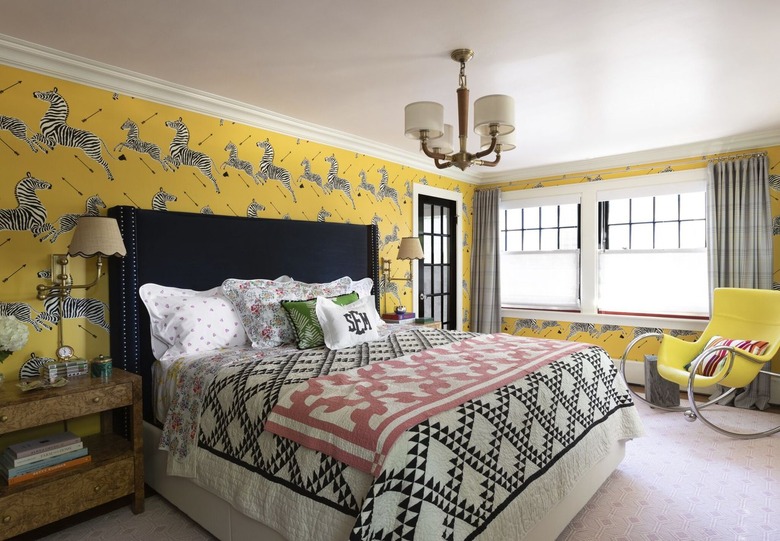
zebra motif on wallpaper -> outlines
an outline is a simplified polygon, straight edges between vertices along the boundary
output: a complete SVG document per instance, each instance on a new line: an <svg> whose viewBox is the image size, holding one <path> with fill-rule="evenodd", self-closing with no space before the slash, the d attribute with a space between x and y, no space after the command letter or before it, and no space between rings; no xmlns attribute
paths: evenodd
<svg viewBox="0 0 780 541"><path fill-rule="evenodd" d="M313 183L320 187L320 189L323 189L323 184L322 177L318 174L312 172L311 167L310 161L306 158L304 158L301 163L301 166L303 166L304 170L302 174L298 180L304 179L305 180ZM299 187L304 188L303 183Z"/></svg>
<svg viewBox="0 0 780 541"><path fill-rule="evenodd" d="M335 190L342 191L351 202L354 210L356 208L354 200L351 194L352 190L351 183L346 179L338 176L339 166L334 154L323 159L330 164L326 182L323 186L323 191L328 194Z"/></svg>
<svg viewBox="0 0 780 541"><path fill-rule="evenodd" d="M12 209L0 209L0 230L21 231L30 231L36 238L40 235L53 230L53 225L46 223L47 212L36 193L37 190L51 190L52 184L32 177L29 171L26 176L15 185L15 196L17 203L17 207Z"/></svg>
<svg viewBox="0 0 780 541"><path fill-rule="evenodd" d="M364 190L372 194L376 199L376 187L372 184L367 181L367 176L364 170L360 170L359 175L361 181L357 188L360 190Z"/></svg>
<svg viewBox="0 0 780 541"><path fill-rule="evenodd" d="M780 175L774 175L770 174L768 180L769 184L769 188L774 191L780 191Z"/></svg>
<svg viewBox="0 0 780 541"><path fill-rule="evenodd" d="M121 126L121 130L127 130L126 140L118 144L114 149L115 152L119 152L124 148L143 154L147 154L153 159L160 163L164 171L168 171L168 163L173 168L174 166L172 158L167 156L163 159L161 150L159 146L153 143L141 140L139 136L139 130L136 123L128 118Z"/></svg>
<svg viewBox="0 0 780 541"><path fill-rule="evenodd" d="M36 332L41 332L43 328L52 329L46 318L39 313L33 310L29 304L20 302L0 302L0 316L10 317L14 317L21 322L31 324ZM35 312L35 317L32 316Z"/></svg>
<svg viewBox="0 0 780 541"><path fill-rule="evenodd" d="M388 294L393 296L397 300L396 305L402 305L399 293L397 284L390 280L386 280L384 276L380 274L379 282L380 288L380 292L384 295Z"/></svg>
<svg viewBox="0 0 780 541"><path fill-rule="evenodd" d="M591 336L595 336L597 331L594 324L590 323L585 323L575 322L570 324L569 334L565 340L571 340L573 336L579 333L586 333Z"/></svg>
<svg viewBox="0 0 780 541"><path fill-rule="evenodd" d="M68 296L63 298L63 310L62 317L66 319L86 318L91 323L109 332L109 324L106 318L108 312L108 308L106 304L99 300L94 298L77 298ZM41 316L56 326L59 322L60 315L59 308L59 289L53 288L50 293L44 300L44 311Z"/></svg>
<svg viewBox="0 0 780 541"><path fill-rule="evenodd" d="M213 215L214 213L210 206L208 205L207 205L200 209L200 214L202 214Z"/></svg>
<svg viewBox="0 0 780 541"><path fill-rule="evenodd" d="M327 218L331 217L332 215L331 213L327 211L323 206L318 213L317 216L316 221L319 222L325 222Z"/></svg>
<svg viewBox="0 0 780 541"><path fill-rule="evenodd" d="M168 211L167 204L169 202L173 202L177 201L177 197L167 192L161 187L159 191L152 197L151 204L152 210L161 211Z"/></svg>
<svg viewBox="0 0 780 541"><path fill-rule="evenodd" d="M395 203L400 213L401 209L398 200L398 195L397 190L388 186L388 174L386 169L383 165L378 171L381 175L379 186L376 196L378 201L381 201L387 198L391 199Z"/></svg>
<svg viewBox="0 0 780 541"><path fill-rule="evenodd" d="M413 195L412 182L408 180L404 182L405 188L405 190L404 197L409 198L413 198Z"/></svg>
<svg viewBox="0 0 780 541"><path fill-rule="evenodd" d="M625 331L623 327L618 325L602 324L598 332L592 336L595 338L600 338L607 333L612 332L620 332L622 338Z"/></svg>
<svg viewBox="0 0 780 541"><path fill-rule="evenodd" d="M552 329L558 328L558 334L562 334L560 322L553 320L544 320L540 326L540 332L541 336L546 337L551 334ZM543 331L547 330L547 332Z"/></svg>
<svg viewBox="0 0 780 541"><path fill-rule="evenodd" d="M102 149L105 145L101 139L91 132L72 127L67 124L69 109L67 102L58 92L57 87L50 91L37 91L33 93L34 97L50 104L48 109L41 119L40 124L41 133L34 136L33 140L47 145L50 149L54 149L57 144L68 147L79 148L90 158L100 164L104 169L109 180L115 180L107 163L102 156ZM106 152L112 157L106 148Z"/></svg>
<svg viewBox="0 0 780 541"><path fill-rule="evenodd" d="M254 170L253 166L249 161L243 160L238 158L237 147L231 140L226 146L224 150L229 152L229 159L221 164L221 169L225 170L227 166L246 172L250 177L254 178Z"/></svg>
<svg viewBox="0 0 780 541"><path fill-rule="evenodd" d="M33 151L37 153L39 149L34 138L28 138L28 128L22 120L8 116L0 115L0 130L7 130L15 137L27 143ZM45 147L40 148L46 152Z"/></svg>
<svg viewBox="0 0 780 541"><path fill-rule="evenodd" d="M48 239L53 244L61 234L72 230L76 227L78 220L81 216L98 216L100 208L106 208L106 205L97 194L88 198L85 203L85 212L82 214L70 213L60 216L57 222L58 228L56 228L50 233L43 237L41 240Z"/></svg>
<svg viewBox="0 0 780 541"><path fill-rule="evenodd" d="M378 228L379 223L383 221L383 219L376 213L375 213L371 220L371 224L377 226Z"/></svg>
<svg viewBox="0 0 780 541"><path fill-rule="evenodd" d="M540 327L535 319L517 319L515 322L514 327L511 334L519 334L523 330L527 329L535 333L540 332Z"/></svg>
<svg viewBox="0 0 780 541"><path fill-rule="evenodd" d="M263 149L263 156L259 165L259 169L254 178L257 184L261 181L274 180L280 181L291 194L295 204L297 200L291 185L291 177L289 171L273 164L274 158L274 151L273 147L267 138L265 141L257 142L257 146Z"/></svg>
<svg viewBox="0 0 780 541"><path fill-rule="evenodd" d="M175 135L169 146L170 155L173 165L178 168L183 165L195 167L205 176L213 182L216 193L220 193L219 187L216 179L212 173L213 165L213 160L206 154L188 147L190 135L187 127L183 122L181 116L179 119L165 122L166 126L175 130Z"/></svg>
<svg viewBox="0 0 780 541"><path fill-rule="evenodd" d="M392 233L385 236L383 241L380 245L384 246L390 243L399 241L398 232L399 234L400 229L398 225L393 225Z"/></svg>
<svg viewBox="0 0 780 541"><path fill-rule="evenodd" d="M265 211L266 207L259 203L253 198L250 204L248 205L246 213L247 217L252 218L259 218L259 212Z"/></svg>
<svg viewBox="0 0 780 541"><path fill-rule="evenodd" d="M772 227L773 235L780 235L780 216L777 216L773 218L773 225Z"/></svg>

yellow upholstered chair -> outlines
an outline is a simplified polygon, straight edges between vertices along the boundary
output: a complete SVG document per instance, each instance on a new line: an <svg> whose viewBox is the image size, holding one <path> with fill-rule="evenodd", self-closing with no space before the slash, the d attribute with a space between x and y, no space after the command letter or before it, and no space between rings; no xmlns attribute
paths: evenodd
<svg viewBox="0 0 780 541"><path fill-rule="evenodd" d="M711 320L696 342L684 341L669 335L657 333L650 333L637 337L627 347L622 357L621 372L625 380L626 357L637 343L650 337L658 337L661 341L657 358L658 373L663 378L687 388L689 402L688 406L671 408L653 405L662 409L685 412L686 419L693 422L698 418L709 427L728 436L747 439L767 436L780 431L780 426L758 433L738 433L716 426L702 415L701 410L748 385L762 372L776 378L780 374L763 370L764 364L774 358L780 348L780 291L742 288L718 288L714 291ZM725 392L703 404L698 405L694 399L694 392L716 384L729 388ZM714 337L718 337L754 343L749 345L741 344L743 348L752 346L753 352L723 343L707 346ZM722 362L712 361L719 353L723 358ZM646 401L643 396L633 393L640 399ZM762 349L760 342L767 343Z"/></svg>

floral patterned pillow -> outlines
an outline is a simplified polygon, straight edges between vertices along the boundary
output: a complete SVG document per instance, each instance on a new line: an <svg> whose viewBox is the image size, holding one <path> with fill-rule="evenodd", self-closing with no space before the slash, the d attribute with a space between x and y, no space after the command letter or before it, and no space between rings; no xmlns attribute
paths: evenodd
<svg viewBox="0 0 780 541"><path fill-rule="evenodd" d="M295 333L281 304L281 300L298 300L314 298L318 296L333 297L351 292L352 280L348 277L343 277L331 282L310 284L296 281L282 282L260 279L251 280L229 279L223 282L222 288L225 295L237 310L246 333L254 348L265 348L277 346L295 341Z"/></svg>

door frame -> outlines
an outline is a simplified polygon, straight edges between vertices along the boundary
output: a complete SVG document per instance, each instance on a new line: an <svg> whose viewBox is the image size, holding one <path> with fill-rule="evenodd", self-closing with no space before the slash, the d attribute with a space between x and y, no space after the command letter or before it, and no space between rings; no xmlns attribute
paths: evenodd
<svg viewBox="0 0 780 541"><path fill-rule="evenodd" d="M412 234L418 237L419 229L418 219L419 195L425 195L455 202L456 227L454 236L456 245L455 250L456 258L455 265L456 282L453 290L456 306L456 330L462 330L463 324L463 228L463 218L462 214L463 196L461 192L439 188L419 183L413 183L413 192ZM419 294L418 273L414 272L412 294L414 301L413 305L415 312L419 302Z"/></svg>

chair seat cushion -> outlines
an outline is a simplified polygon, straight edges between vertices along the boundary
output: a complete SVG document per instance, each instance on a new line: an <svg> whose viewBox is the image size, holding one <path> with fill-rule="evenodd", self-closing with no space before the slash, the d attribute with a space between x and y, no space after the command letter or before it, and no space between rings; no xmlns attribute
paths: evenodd
<svg viewBox="0 0 780 541"><path fill-rule="evenodd" d="M705 352L711 348L718 346L728 346L740 349L756 356L760 356L766 351L769 346L768 342L760 340L750 340L730 339L717 336L713 336L709 341L703 351ZM698 366L696 374L710 377L720 371L724 364L729 353L729 350L716 350L706 355L702 362ZM690 371L691 362L685 368Z"/></svg>

